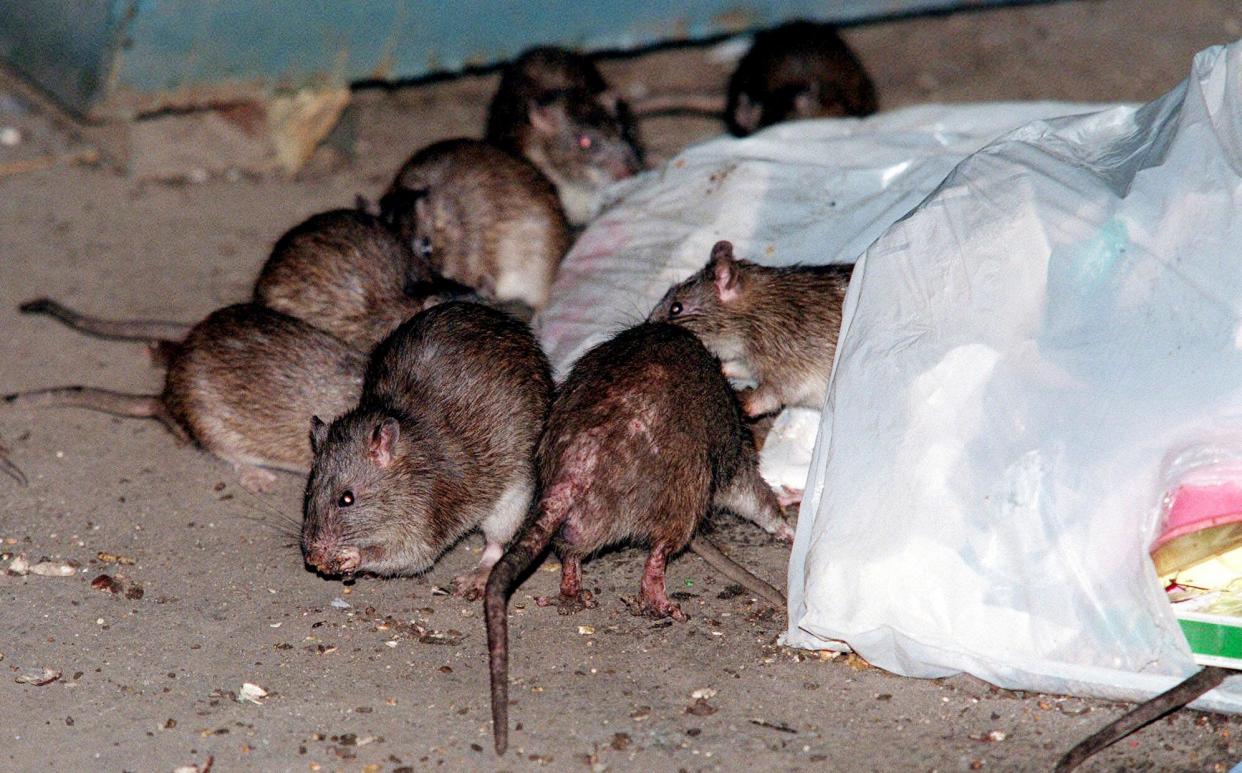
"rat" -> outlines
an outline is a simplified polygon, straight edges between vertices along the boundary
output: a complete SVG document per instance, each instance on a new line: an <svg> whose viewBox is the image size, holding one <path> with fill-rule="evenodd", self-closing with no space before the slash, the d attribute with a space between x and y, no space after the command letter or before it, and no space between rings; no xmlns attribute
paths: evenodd
<svg viewBox="0 0 1242 773"><path fill-rule="evenodd" d="M877 112L877 102L874 85L862 64L832 25L805 21L796 21L756 33L752 46L739 62L729 80L726 94L720 96L705 94L655 94L634 101L634 114L643 117L662 114L687 113L721 118L734 136L744 137L770 125L790 120L824 117L861 117Z"/></svg>
<svg viewBox="0 0 1242 773"><path fill-rule="evenodd" d="M122 416L156 418L182 440L190 440L236 467L246 488L260 492L276 479L270 469L306 474L314 457L306 432L311 416L334 416L346 412L358 398L367 358L352 346L297 319L256 304L238 304L215 311L191 329L185 340L161 342L168 352L168 367L160 394L127 394L79 385L4 395L0 404L15 408L53 406L81 407Z"/></svg>
<svg viewBox="0 0 1242 773"><path fill-rule="evenodd" d="M766 126L789 120L823 117L865 116L876 112L877 103L874 85L862 64L832 25L807 21L794 21L756 34L753 45L740 61L729 81L725 118L730 131L737 136L746 136Z"/></svg>
<svg viewBox="0 0 1242 773"><path fill-rule="evenodd" d="M511 153L529 159L554 185L571 226L584 226L601 208L601 190L612 182L632 176L644 167L644 151L627 103L610 87L590 58L562 48L540 47L528 50L503 69L500 83L490 105L486 133L487 141Z"/></svg>
<svg viewBox="0 0 1242 773"><path fill-rule="evenodd" d="M664 574L667 559L689 545L713 566L721 554L697 548L703 537L691 538L711 507L731 510L787 541L793 532L783 519L774 494L759 474L757 457L735 396L720 371L720 364L690 331L665 323L642 323L584 353L559 389L537 448L538 491L525 525L493 569L484 593L491 676L493 721L497 754L507 746L508 675L507 598L515 583L552 544L561 559L561 611L589 606L593 600L581 589L580 566L582 559L611 544L630 541L650 546L636 606L651 617L686 620L685 614L666 594ZM770 589L781 606L785 602L778 591Z"/></svg>
<svg viewBox="0 0 1242 773"><path fill-rule="evenodd" d="M420 259L427 260L437 273L477 290L485 298L501 301L518 301L537 311L545 305L554 274L569 246L569 230L555 192L548 180L528 162L477 140L456 139L435 143L412 156L398 173L380 203L386 221Z"/></svg>
<svg viewBox="0 0 1242 773"><path fill-rule="evenodd" d="M369 350L405 320L424 309L437 277L425 259L417 257L407 243L397 237L380 218L357 209L336 209L314 215L286 232L275 244L254 285L254 301L310 323L357 347Z"/></svg>
<svg viewBox="0 0 1242 773"><path fill-rule="evenodd" d="M385 576L417 574L426 570L451 545L478 526L487 541L479 568L454 580L456 592L477 599L491 569L526 514L534 488L533 451L551 400L553 385L550 365L528 326L509 315L483 305L459 301L438 305L408 320L374 350L357 406L328 425L316 418L309 423L315 457L306 488L301 542L306 562L326 575L350 575L362 572Z"/></svg>
<svg viewBox="0 0 1242 773"><path fill-rule="evenodd" d="M752 378L758 383L754 389L743 391L741 398L746 415L757 417L790 405L822 409L826 395L841 322L842 307L853 265L767 267L734 257L732 243L722 240L715 244L706 267L669 290L647 318L681 325L699 336L709 350L723 361L725 375L731 378Z"/></svg>
<svg viewBox="0 0 1242 773"><path fill-rule="evenodd" d="M420 260L378 217L356 209L337 209L313 215L283 234L275 244L256 281L253 292L253 301L297 318L367 352L407 318L436 303L457 298L478 298L473 290L436 274L425 260ZM51 315L77 331L105 338L154 342L152 353L157 364L167 365L166 342L184 340L192 324L150 320L115 320L85 315L47 297L24 302L20 307L22 313Z"/></svg>

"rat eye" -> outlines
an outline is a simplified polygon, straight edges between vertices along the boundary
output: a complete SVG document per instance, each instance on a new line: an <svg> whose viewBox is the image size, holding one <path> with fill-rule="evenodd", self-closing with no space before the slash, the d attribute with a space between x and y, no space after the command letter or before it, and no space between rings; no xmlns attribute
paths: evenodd
<svg viewBox="0 0 1242 773"><path fill-rule="evenodd" d="M338 501L338 506L342 507L342 508L351 506L354 503L355 499L353 492L349 490L342 493Z"/></svg>
<svg viewBox="0 0 1242 773"><path fill-rule="evenodd" d="M669 316L672 317L678 316L683 310L683 305L679 302L674 302L669 309Z"/></svg>
<svg viewBox="0 0 1242 773"><path fill-rule="evenodd" d="M415 253L421 258L429 258L432 253L432 245L430 239L425 236L415 238L413 246Z"/></svg>
<svg viewBox="0 0 1242 773"><path fill-rule="evenodd" d="M591 137L585 134L579 134L576 139L577 144L580 149L585 151L590 150L593 144L593 141Z"/></svg>

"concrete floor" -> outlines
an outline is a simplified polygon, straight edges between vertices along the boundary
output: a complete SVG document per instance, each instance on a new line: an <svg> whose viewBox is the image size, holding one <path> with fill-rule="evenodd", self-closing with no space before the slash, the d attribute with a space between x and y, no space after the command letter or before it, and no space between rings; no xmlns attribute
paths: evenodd
<svg viewBox="0 0 1242 773"><path fill-rule="evenodd" d="M555 591L555 567L545 566L513 596L512 750L499 762L491 753L483 627L478 607L437 592L476 559L482 541L469 538L420 580L328 582L306 572L282 518L299 515L301 482L289 475L262 499L243 491L229 466L175 441L154 423L60 410L0 414L0 436L31 480L25 489L0 476L0 550L80 563L73 577L0 576L0 703L0 770L167 770L214 760L216 770L630 769L1037 770L1126 708L1109 702L1002 691L968 677L923 681L895 677L848 657L829 659L777 646L785 620L728 593L695 556L673 562L668 579L693 619L681 625L630 617L618 596L635 590L643 555L619 550L588 564L584 577L602 599L599 608L568 618L533 605L532 596ZM354 101L357 159L339 166L321 158L296 180L231 173L199 182L139 180L94 167L60 165L0 178L0 392L77 382L141 392L156 391L161 380L138 345L84 339L46 320L17 315L18 302L44 293L98 313L191 320L244 297L273 240L304 216L377 192L408 153L439 137L479 133L495 76L473 76L420 87L359 92ZM851 28L846 35L874 75L885 109L920 102L1005 99L1146 100L1183 79L1196 50L1242 36L1242 9L1236 2L1107 0L1029 6L910 19ZM1086 767L1095 770L1225 770L1239 758L1239 719L1184 711L1117 745ZM684 47L607 61L605 69L618 86L633 93L720 87L730 68L707 47ZM783 576L787 550L745 525L722 519L716 533L742 560L773 580ZM643 131L657 161L721 129L713 120L664 118L647 122ZM0 159L75 148L74 142L38 115L25 115L26 140ZM105 572L142 595L92 590L91 579ZM269 691L261 706L235 699L246 681ZM44 687L14 681L46 667L63 675ZM133 564L107 563L100 553L133 559ZM696 690L712 695L696 708Z"/></svg>

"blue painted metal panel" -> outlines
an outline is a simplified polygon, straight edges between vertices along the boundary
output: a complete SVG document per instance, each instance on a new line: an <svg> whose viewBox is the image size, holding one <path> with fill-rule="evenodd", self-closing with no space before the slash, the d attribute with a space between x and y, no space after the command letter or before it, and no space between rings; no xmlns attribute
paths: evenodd
<svg viewBox="0 0 1242 773"><path fill-rule="evenodd" d="M118 32L125 14L126 4L115 0L81 0L77 2L41 2L37 0L0 0L0 57L22 74L75 110L83 110L106 89L104 80L109 72L108 59L114 46L120 42Z"/></svg>
<svg viewBox="0 0 1242 773"><path fill-rule="evenodd" d="M146 111L261 96L281 88L371 80L403 79L501 62L531 45L553 43L589 50L633 48L662 41L699 38L764 26L795 16L847 21L958 6L999 4L1012 0L693 0L677 3L600 0L356 0L2 0L6 8L0 15L0 55L77 112L99 116L123 116Z"/></svg>

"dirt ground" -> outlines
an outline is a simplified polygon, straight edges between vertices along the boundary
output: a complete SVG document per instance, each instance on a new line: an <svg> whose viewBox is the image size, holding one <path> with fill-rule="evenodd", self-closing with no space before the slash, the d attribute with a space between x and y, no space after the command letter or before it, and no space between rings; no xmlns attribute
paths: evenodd
<svg viewBox="0 0 1242 773"><path fill-rule="evenodd" d="M478 559L481 539L468 539L421 579L328 582L305 570L288 527L300 514L301 481L287 475L263 498L244 492L228 465L176 442L157 423L65 410L0 413L0 436L31 480L25 489L0 475L0 568L15 554L80 563L71 577L0 575L0 770L165 770L214 760L215 770L618 769L1045 770L1076 741L1121 713L1121 703L1002 691L969 677L927 681L895 677L847 656L830 659L777 646L785 620L728 591L695 556L673 562L668 580L692 618L682 625L630 617L619 597L636 590L643 554L621 549L588 564L584 577L602 604L573 618L534 605L532 596L555 592L557 574L550 562L513 596L512 749L499 761L491 750L481 609L437 590ZM351 203L355 192L376 193L407 154L435 138L479 132L495 76L472 76L423 86L358 92L352 115L359 157L338 166L321 157L298 180L236 174L171 183L129 178L101 168L65 165L0 178L0 392L74 382L149 393L161 383L140 345L85 339L45 319L20 316L16 304L43 293L103 314L190 320L243 297L278 234L314 211ZM846 34L874 74L885 109L921 102L1007 99L1146 100L1182 80L1196 50L1242 36L1242 10L1234 0L1159 3L1112 0L1041 5L907 19L852 28ZM1225 770L1240 757L1239 719L1183 712L1117 745L1086 767L1095 770ZM729 70L710 47L687 47L610 60L606 73L629 92L718 87ZM745 524L722 519L716 532L738 558L773 580L784 577L787 550ZM13 120L26 131L18 147L0 147L0 161L77 145L38 114L21 114L0 88L0 125ZM643 127L657 161L721 129L704 119L658 119ZM45 687L15 681L46 667L63 675ZM92 590L91 579L106 572L130 592ZM237 701L244 682L268 692L261 705Z"/></svg>

